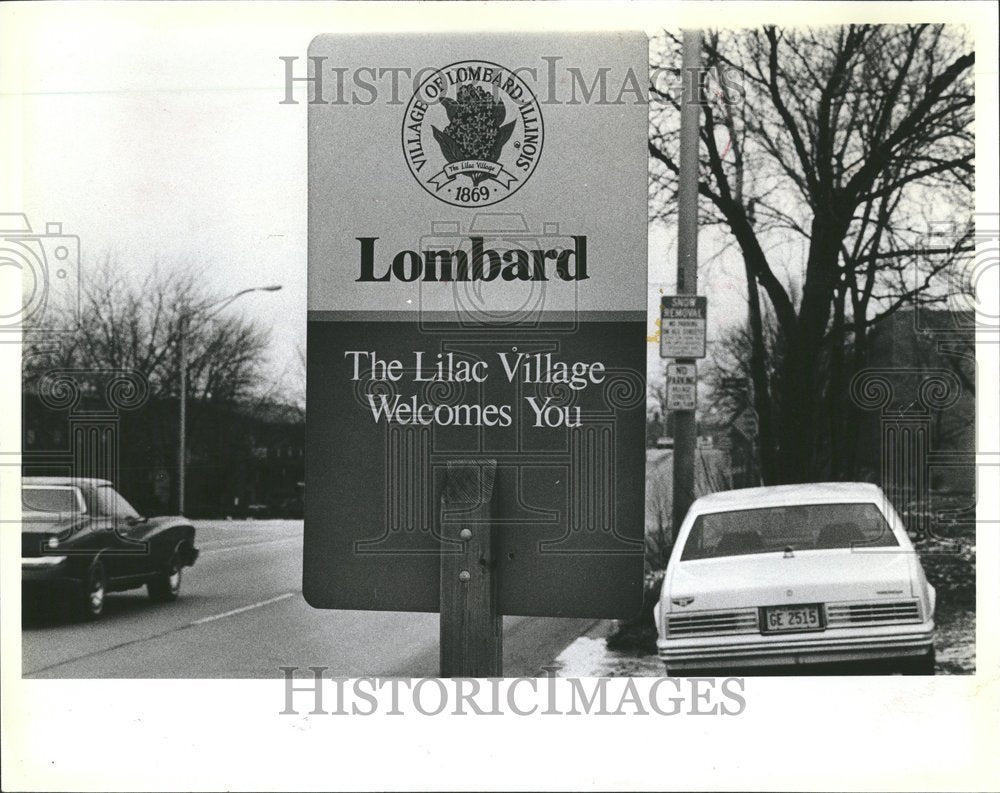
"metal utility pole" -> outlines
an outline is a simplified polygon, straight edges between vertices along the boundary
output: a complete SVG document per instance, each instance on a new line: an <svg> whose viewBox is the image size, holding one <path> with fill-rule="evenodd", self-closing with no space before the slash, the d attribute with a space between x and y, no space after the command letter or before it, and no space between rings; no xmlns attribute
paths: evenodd
<svg viewBox="0 0 1000 793"><path fill-rule="evenodd" d="M191 318L212 308L217 308L212 314L202 317L203 320L210 319L239 297L254 292L272 292L282 290L281 284L245 289L227 297L195 310L185 307L181 309L178 324L179 388L179 427L178 450L178 514L183 515L185 508L186 448L187 356L185 337L188 331Z"/></svg>
<svg viewBox="0 0 1000 793"><path fill-rule="evenodd" d="M700 56L702 37L701 30L685 30L683 34L683 56L682 63L683 95L681 117L678 187L678 233L677 294L682 295L697 295L697 246L698 216L697 211L699 168L698 158L701 90ZM681 410L674 413L674 441L672 475L672 524L675 537L694 498L695 475L694 470L697 436L695 410ZM692 358L677 363L696 363Z"/></svg>
<svg viewBox="0 0 1000 793"><path fill-rule="evenodd" d="M186 402L187 380L187 368L185 335L187 331L188 315L187 309L183 310L179 319L178 341L179 353L179 433L178 456L178 514L183 515L185 507L185 477L186 455Z"/></svg>

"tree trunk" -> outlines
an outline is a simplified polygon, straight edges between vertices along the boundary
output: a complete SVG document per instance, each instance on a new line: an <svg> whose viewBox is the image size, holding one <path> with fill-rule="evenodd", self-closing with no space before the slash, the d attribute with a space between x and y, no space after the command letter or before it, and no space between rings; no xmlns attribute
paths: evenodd
<svg viewBox="0 0 1000 793"><path fill-rule="evenodd" d="M786 353L782 362L781 410L783 427L781 452L782 476L784 482L814 481L819 474L817 462L819 399L822 390L817 385L821 363L822 345L830 315L831 306L837 283L840 249L846 230L846 223L841 212L831 205L829 215L817 214L813 221L802 301L794 327L787 335Z"/></svg>
<svg viewBox="0 0 1000 793"><path fill-rule="evenodd" d="M848 393L846 400L846 406L845 441L846 445L845 456L845 476L850 479L856 479L858 475L857 461L858 451L858 435L862 422L861 412ZM854 330L852 365L852 377L865 368L867 360L867 329L864 317L855 319Z"/></svg>
<svg viewBox="0 0 1000 793"><path fill-rule="evenodd" d="M797 327L793 332L787 335L785 354L782 362L781 385L782 424L781 429L780 458L781 466L780 475L782 483L795 483L808 481L812 478L813 462L813 440L815 433L815 411L813 390L815 357Z"/></svg>
<svg viewBox="0 0 1000 793"><path fill-rule="evenodd" d="M846 290L841 284L835 294L833 324L831 332L830 375L827 397L829 408L829 420L830 477L834 480L842 480L844 473L844 434L846 430L844 419L845 382L844 371L844 323Z"/></svg>
<svg viewBox="0 0 1000 793"><path fill-rule="evenodd" d="M760 470L764 484L774 484L777 480L776 450L771 409L770 390L766 365L766 349L763 332L758 286L749 265L746 266L746 274L749 297L748 302L748 309L751 333L751 345L750 368L754 392L754 405L758 418L758 445L760 457Z"/></svg>

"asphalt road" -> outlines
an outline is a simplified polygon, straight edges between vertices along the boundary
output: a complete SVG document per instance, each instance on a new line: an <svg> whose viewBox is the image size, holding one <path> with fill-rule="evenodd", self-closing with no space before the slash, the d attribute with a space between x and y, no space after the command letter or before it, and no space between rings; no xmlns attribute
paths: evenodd
<svg viewBox="0 0 1000 793"><path fill-rule="evenodd" d="M109 595L102 620L87 624L68 621L58 608L29 609L23 616L22 646L23 676L47 678L264 678L281 676L280 666L327 666L333 676L432 676L438 673L438 614L314 610L301 597L302 521L209 521L198 522L196 543L202 554L194 567L185 569L181 598L172 604L154 604L143 590ZM562 650L594 624L595 620L513 617L504 619L504 673L509 676L532 676L540 673Z"/></svg>

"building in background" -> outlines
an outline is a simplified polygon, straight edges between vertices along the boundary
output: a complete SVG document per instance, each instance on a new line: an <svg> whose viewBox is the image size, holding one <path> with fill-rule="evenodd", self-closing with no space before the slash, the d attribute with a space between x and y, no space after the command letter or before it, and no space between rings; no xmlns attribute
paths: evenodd
<svg viewBox="0 0 1000 793"><path fill-rule="evenodd" d="M177 399L149 400L136 407L122 409L110 403L100 383L90 383L71 404L55 404L32 388L22 392L23 469L24 475L88 475L112 479L120 491L146 515L176 512L178 411ZM186 513L193 517L302 517L304 479L304 412L297 407L270 402L223 404L188 402L187 434Z"/></svg>

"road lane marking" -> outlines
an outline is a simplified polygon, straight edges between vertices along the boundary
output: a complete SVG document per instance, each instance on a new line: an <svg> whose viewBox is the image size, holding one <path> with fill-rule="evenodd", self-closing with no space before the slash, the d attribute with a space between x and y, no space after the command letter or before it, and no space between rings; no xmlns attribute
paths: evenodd
<svg viewBox="0 0 1000 793"><path fill-rule="evenodd" d="M291 597L297 593L289 592L272 598L242 607L227 611L219 614L213 615L196 620L190 623L191 626L199 625L242 613L284 600Z"/></svg>
<svg viewBox="0 0 1000 793"><path fill-rule="evenodd" d="M222 613L182 624L147 636L140 637L122 642L106 647L95 649L78 656L53 663L28 671L22 667L22 677L34 676L53 669L89 659L103 654L113 652L134 645L163 638L171 634L194 628L202 624L264 606L269 604L287 599L299 594L299 590L285 593L270 599Z"/></svg>
<svg viewBox="0 0 1000 793"><path fill-rule="evenodd" d="M237 544L219 548L209 548L202 551L204 555L231 551L260 546L300 541L302 537L288 537L271 540L249 543Z"/></svg>

